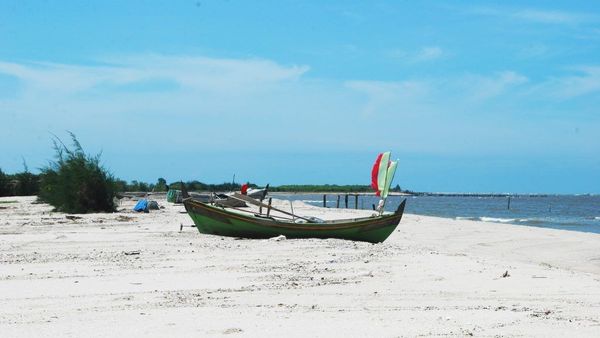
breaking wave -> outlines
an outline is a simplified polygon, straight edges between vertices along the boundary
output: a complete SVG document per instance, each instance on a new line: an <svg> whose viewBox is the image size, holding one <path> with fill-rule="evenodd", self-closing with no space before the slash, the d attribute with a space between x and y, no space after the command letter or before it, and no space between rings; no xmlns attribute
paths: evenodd
<svg viewBox="0 0 600 338"><path fill-rule="evenodd" d="M519 220L512 218L503 218L485 217L480 217L480 220L486 222L505 223L510 223L514 222L519 221Z"/></svg>
<svg viewBox="0 0 600 338"><path fill-rule="evenodd" d="M483 216L481 217L455 217L456 220L461 220L480 221L484 222L503 223L536 223L540 220L532 219L523 218L525 219L510 218L506 218L488 217Z"/></svg>

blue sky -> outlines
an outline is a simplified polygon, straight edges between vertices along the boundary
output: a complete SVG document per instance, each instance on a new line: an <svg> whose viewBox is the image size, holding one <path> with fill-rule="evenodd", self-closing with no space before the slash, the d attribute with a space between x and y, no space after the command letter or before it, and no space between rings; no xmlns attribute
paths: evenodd
<svg viewBox="0 0 600 338"><path fill-rule="evenodd" d="M399 164L395 182L408 189L430 191L600 193L600 4L592 1L516 2L422 1L418 2L376 1L360 3L329 1L125 1L2 1L0 7L0 168L5 172L21 171L23 158L34 172L52 158L51 133L68 140L67 129L75 133L88 153L102 152L103 163L119 178L152 181L162 176L168 181L196 179L216 183L229 181L234 173L239 180L276 184L313 183L368 184L371 166L378 152L390 149Z"/></svg>

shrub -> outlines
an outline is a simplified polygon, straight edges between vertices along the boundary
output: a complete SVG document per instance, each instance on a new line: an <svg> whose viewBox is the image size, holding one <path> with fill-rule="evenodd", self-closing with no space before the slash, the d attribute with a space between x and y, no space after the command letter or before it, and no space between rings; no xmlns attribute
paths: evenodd
<svg viewBox="0 0 600 338"><path fill-rule="evenodd" d="M167 187L167 183L165 179L163 178L158 178L157 182L154 186L153 191L159 192L163 192L168 190Z"/></svg>
<svg viewBox="0 0 600 338"><path fill-rule="evenodd" d="M126 181L125 180L117 179L115 181L115 190L118 192L123 192L127 191L128 185Z"/></svg>
<svg viewBox="0 0 600 338"><path fill-rule="evenodd" d="M112 212L116 209L113 200L115 196L115 181L112 175L99 164L100 154L93 156L86 155L74 134L70 133L72 139L73 149L69 149L57 138L53 139L56 161L51 161L48 166L42 169L39 199L54 206L56 210L69 213L108 212Z"/></svg>
<svg viewBox="0 0 600 338"><path fill-rule="evenodd" d="M25 171L15 174L14 177L16 179L17 183L14 189L15 191L12 193L16 196L28 196L37 195L39 192L39 176L31 173L26 169Z"/></svg>
<svg viewBox="0 0 600 338"><path fill-rule="evenodd" d="M30 173L26 165L24 165L24 171L19 173L8 175L4 173L0 170L0 196L28 196L37 195L39 191L39 175Z"/></svg>
<svg viewBox="0 0 600 338"><path fill-rule="evenodd" d="M7 175L0 169L0 196L9 196L10 192L9 185L9 179Z"/></svg>

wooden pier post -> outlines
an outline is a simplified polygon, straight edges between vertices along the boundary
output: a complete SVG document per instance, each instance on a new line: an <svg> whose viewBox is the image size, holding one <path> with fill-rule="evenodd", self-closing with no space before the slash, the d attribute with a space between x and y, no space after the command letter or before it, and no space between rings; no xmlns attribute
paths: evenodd
<svg viewBox="0 0 600 338"><path fill-rule="evenodd" d="M326 208L326 194L324 194L323 197L323 207Z"/></svg>
<svg viewBox="0 0 600 338"><path fill-rule="evenodd" d="M345 208L348 208L348 194L346 194L345 197Z"/></svg>
<svg viewBox="0 0 600 338"><path fill-rule="evenodd" d="M507 210L510 210L511 198L511 196L508 196L508 201Z"/></svg>
<svg viewBox="0 0 600 338"><path fill-rule="evenodd" d="M340 196L338 193L337 197L336 208L339 208L340 206Z"/></svg>
<svg viewBox="0 0 600 338"><path fill-rule="evenodd" d="M355 209L358 209L358 204L359 196L357 193L355 196Z"/></svg>

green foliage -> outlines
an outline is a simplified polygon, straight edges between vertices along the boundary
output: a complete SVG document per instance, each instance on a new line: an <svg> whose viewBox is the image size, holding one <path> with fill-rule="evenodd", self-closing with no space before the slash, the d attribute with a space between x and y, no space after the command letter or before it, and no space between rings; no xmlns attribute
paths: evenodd
<svg viewBox="0 0 600 338"><path fill-rule="evenodd" d="M147 192L151 190L150 185L147 183L143 182L139 182L135 180L129 185L128 186L128 191Z"/></svg>
<svg viewBox="0 0 600 338"><path fill-rule="evenodd" d="M15 174L14 177L17 182L16 187L15 185L13 194L16 196L26 196L37 195L39 191L39 176L31 173L26 170L26 171L19 173Z"/></svg>
<svg viewBox="0 0 600 338"><path fill-rule="evenodd" d="M161 192L167 191L167 183L165 179L163 178L158 178L157 182L154 186L152 190L152 191Z"/></svg>
<svg viewBox="0 0 600 338"><path fill-rule="evenodd" d="M324 185L283 185L275 187L269 188L270 191L277 192L349 192L372 192L372 188L368 185L332 185L326 184Z"/></svg>
<svg viewBox="0 0 600 338"><path fill-rule="evenodd" d="M99 164L100 154L93 156L86 155L74 134L70 133L73 147L71 150L57 138L54 140L55 160L42 170L39 199L52 205L59 211L70 213L111 212L115 210L113 199L115 195L115 181L111 174Z"/></svg>
<svg viewBox="0 0 600 338"><path fill-rule="evenodd" d="M127 189L128 185L127 182L125 180L117 179L114 181L115 191L120 192L130 191Z"/></svg>
<svg viewBox="0 0 600 338"><path fill-rule="evenodd" d="M7 175L0 169L0 196L9 196L10 189L9 188L9 179Z"/></svg>
<svg viewBox="0 0 600 338"><path fill-rule="evenodd" d="M193 181L189 181L185 183L186 190L191 191L208 191L219 192L236 191L240 191L242 185L235 183L209 184L203 183L195 180ZM169 188L176 189L180 189L180 183L172 183ZM249 188L257 188L258 186L250 182L248 185Z"/></svg>
<svg viewBox="0 0 600 338"><path fill-rule="evenodd" d="M332 192L338 193L373 192L371 185L332 185L327 184L323 185L292 185L270 186L269 191L274 192L289 192L306 193L323 192L327 193ZM143 182L133 181L128 185L127 182L120 180L117 181L118 191L140 192L153 191L165 191L167 186L166 182L163 178L159 178L156 184L148 184ZM194 180L185 183L186 190L191 191L209 191L218 192L239 191L242 185L233 183L209 184ZM181 189L179 182L168 184L169 189ZM397 192L403 192L398 184L390 191ZM258 188L257 184L249 183L249 188Z"/></svg>
<svg viewBox="0 0 600 338"><path fill-rule="evenodd" d="M116 191L121 192L152 192L150 191L159 192L164 192L168 190L167 187L172 185L167 185L165 178L159 178L156 184L150 184L143 182L135 180L131 181L131 183L127 183L125 180L115 179L115 187Z"/></svg>
<svg viewBox="0 0 600 338"><path fill-rule="evenodd" d="M24 171L16 174L8 175L0 170L0 196L26 196L37 195L39 191L39 175L36 175L29 172L27 167L24 163Z"/></svg>

